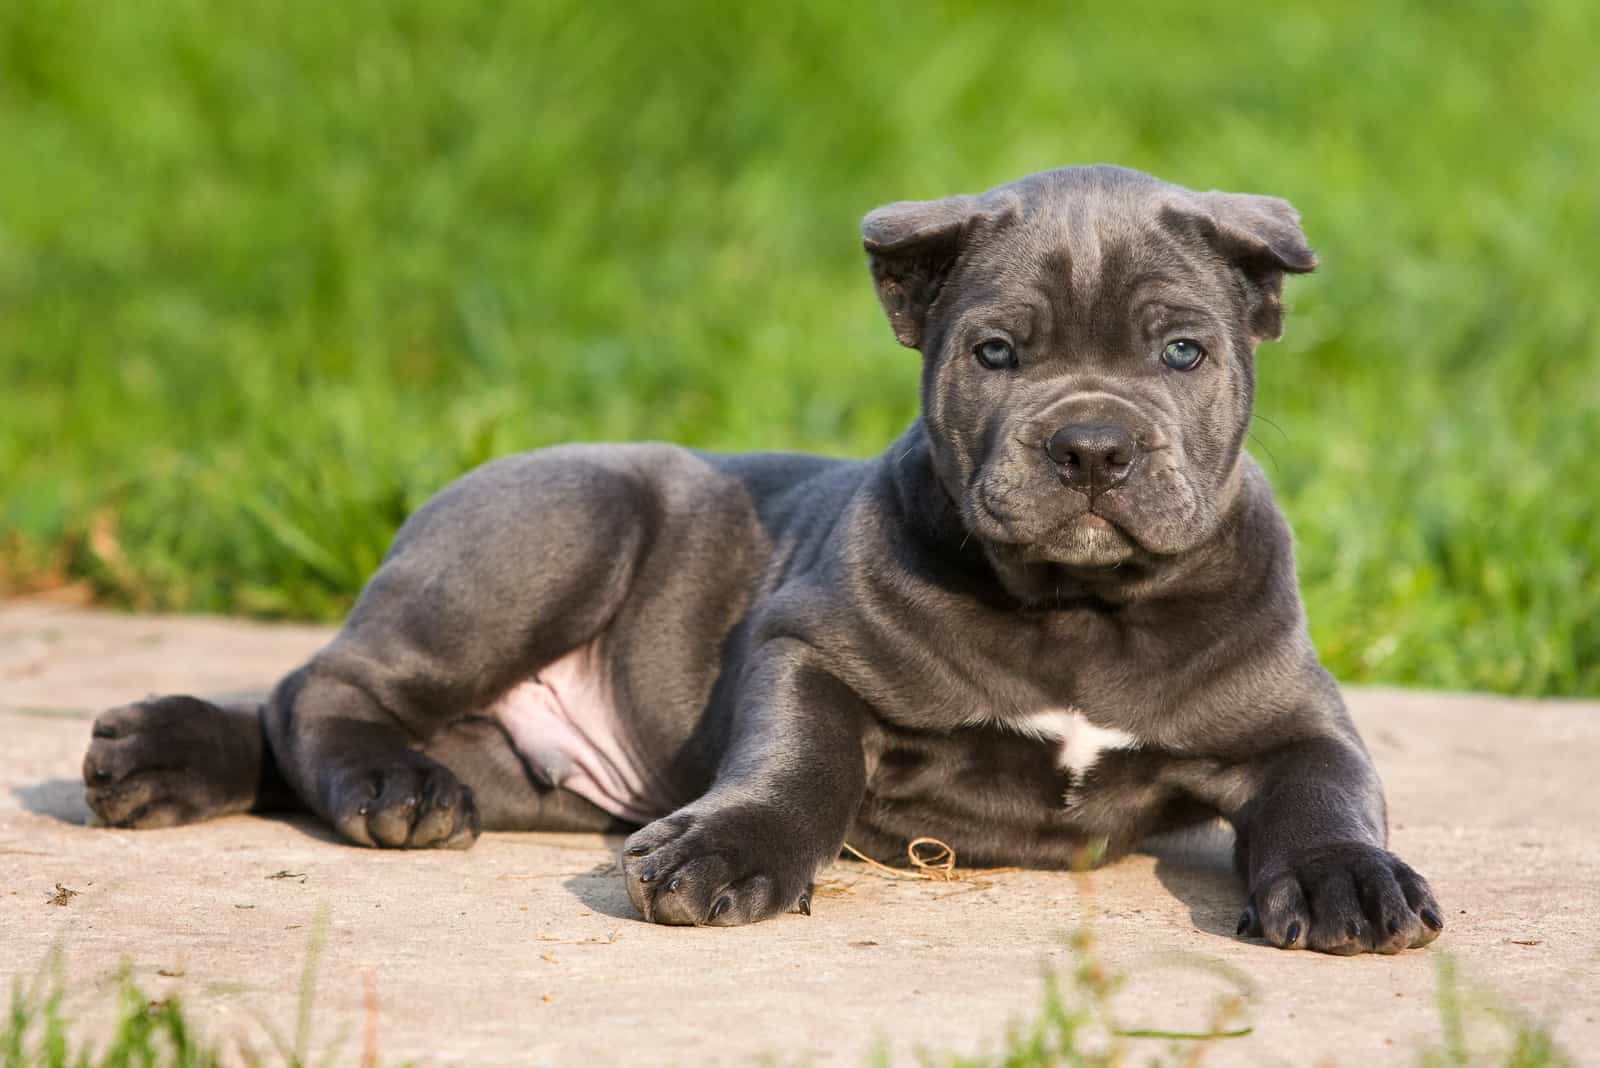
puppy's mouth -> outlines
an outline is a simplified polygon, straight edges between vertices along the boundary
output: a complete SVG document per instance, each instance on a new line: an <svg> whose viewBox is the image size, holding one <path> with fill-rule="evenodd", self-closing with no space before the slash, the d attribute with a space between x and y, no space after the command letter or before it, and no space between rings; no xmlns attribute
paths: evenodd
<svg viewBox="0 0 1600 1068"><path fill-rule="evenodd" d="M1097 494L1093 500L1083 495L1071 495L1079 505L1072 514L1051 516L1055 523L1040 525L1036 515L1025 516L1013 514L981 487L971 496L976 505L971 529L999 554L1024 563L1052 563L1085 568L1113 567L1127 560L1139 550L1138 542L1114 520L1105 514L1106 494Z"/></svg>

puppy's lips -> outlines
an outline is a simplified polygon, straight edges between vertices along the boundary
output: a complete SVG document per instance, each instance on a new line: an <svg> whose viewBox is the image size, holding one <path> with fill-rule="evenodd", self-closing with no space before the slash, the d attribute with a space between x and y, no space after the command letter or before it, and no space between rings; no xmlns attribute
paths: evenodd
<svg viewBox="0 0 1600 1068"><path fill-rule="evenodd" d="M1029 559L1054 560L1064 546L1081 545L1086 541L1103 542L1115 540L1134 545L1138 542L1114 521L1087 504L1083 510L1043 529L1029 530L1026 517L1013 514L996 505L984 491L973 494L975 519L971 526L975 533L989 542L1010 547Z"/></svg>
<svg viewBox="0 0 1600 1068"><path fill-rule="evenodd" d="M1100 514L1086 511L1058 527L1047 537L1038 541L1030 550L1041 559L1080 566L1107 566L1119 562L1135 549L1138 543L1115 522Z"/></svg>

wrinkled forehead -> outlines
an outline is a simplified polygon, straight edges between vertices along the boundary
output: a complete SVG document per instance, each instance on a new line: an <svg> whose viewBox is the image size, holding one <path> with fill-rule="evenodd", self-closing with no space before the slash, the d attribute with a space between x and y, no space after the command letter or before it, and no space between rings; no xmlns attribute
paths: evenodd
<svg viewBox="0 0 1600 1068"><path fill-rule="evenodd" d="M1101 318L1149 301L1225 314L1229 308L1231 274L1222 258L1202 240L1160 186L1125 188L1064 185L1024 191L1015 210L972 254L962 280L973 299L1044 301L1058 313L1069 312Z"/></svg>

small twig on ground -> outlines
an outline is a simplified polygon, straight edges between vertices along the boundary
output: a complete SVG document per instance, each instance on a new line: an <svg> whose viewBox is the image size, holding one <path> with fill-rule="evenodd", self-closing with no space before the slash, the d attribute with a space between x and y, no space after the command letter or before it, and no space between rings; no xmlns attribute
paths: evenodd
<svg viewBox="0 0 1600 1068"><path fill-rule="evenodd" d="M895 868L878 861L846 842L843 849L867 865L870 872L885 878L904 880L929 880L945 882L970 880L978 877L1022 871L1017 867L960 870L956 866L956 854L952 846L936 838L924 836L912 840L906 847L910 870Z"/></svg>

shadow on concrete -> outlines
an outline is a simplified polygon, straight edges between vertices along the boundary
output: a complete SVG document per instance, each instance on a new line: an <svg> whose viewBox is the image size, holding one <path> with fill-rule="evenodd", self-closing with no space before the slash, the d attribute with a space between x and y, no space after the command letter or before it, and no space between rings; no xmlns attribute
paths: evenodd
<svg viewBox="0 0 1600 1068"><path fill-rule="evenodd" d="M81 778L53 778L36 783L14 786L11 791L23 809L32 814L76 826L89 826L91 813L84 798L84 788ZM249 815L286 824L307 837L328 844L356 847L344 839L333 829L308 813L264 812Z"/></svg>
<svg viewBox="0 0 1600 1068"><path fill-rule="evenodd" d="M312 814L305 812L255 812L248 814L257 818L269 819L289 826L305 836L322 843L360 850L365 850L369 848L352 842L342 836L331 826Z"/></svg>
<svg viewBox="0 0 1600 1068"><path fill-rule="evenodd" d="M1245 886L1233 867L1234 836L1230 828L1220 822L1188 831L1152 839L1143 844L1141 851L1156 857L1155 875L1164 887L1188 908L1192 924L1210 934L1234 939L1238 917L1245 901Z"/></svg>
<svg viewBox="0 0 1600 1068"><path fill-rule="evenodd" d="M90 812L84 798L84 785L80 778L54 778L40 782L12 787L12 792L25 811L73 825L83 826L88 824Z"/></svg>
<svg viewBox="0 0 1600 1068"><path fill-rule="evenodd" d="M619 919L642 922L642 917L634 907L628 897L624 878L619 862L598 865L594 870L569 877L562 885L584 905L596 913ZM618 857L627 836L620 834L605 834L605 847Z"/></svg>

